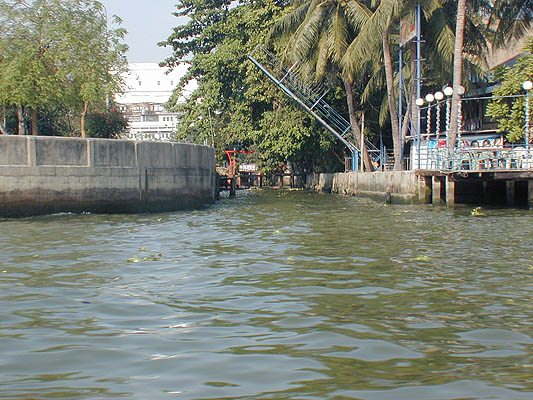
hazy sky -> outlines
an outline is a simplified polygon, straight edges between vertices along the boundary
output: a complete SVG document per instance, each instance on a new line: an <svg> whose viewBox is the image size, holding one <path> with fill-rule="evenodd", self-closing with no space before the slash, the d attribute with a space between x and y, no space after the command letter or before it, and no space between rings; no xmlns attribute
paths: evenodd
<svg viewBox="0 0 533 400"><path fill-rule="evenodd" d="M157 46L157 43L168 38L172 31L172 28L179 25L181 20L171 14L175 11L176 0L100 0L107 10L108 17L110 20L112 15L118 15L123 21L123 26L128 32L125 42L129 45L128 62L158 62L162 61L171 54L170 48L162 48Z"/></svg>

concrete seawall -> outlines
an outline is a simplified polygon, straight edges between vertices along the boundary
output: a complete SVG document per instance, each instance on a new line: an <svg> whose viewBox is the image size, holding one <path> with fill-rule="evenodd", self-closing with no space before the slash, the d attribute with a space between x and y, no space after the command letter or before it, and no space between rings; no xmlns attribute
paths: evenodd
<svg viewBox="0 0 533 400"><path fill-rule="evenodd" d="M306 188L319 191L369 197L381 201L392 203L403 203L412 204L421 202L425 202L425 193L420 199L419 194L419 187L420 183L419 179L414 172L410 171L368 172L361 172L353 171L344 173L327 173L308 175L306 183Z"/></svg>
<svg viewBox="0 0 533 400"><path fill-rule="evenodd" d="M112 212L125 213L172 210L192 208L215 200L215 163L214 150L206 146L174 143L136 142L120 140L92 139L52 137L12 136L0 136L0 216L22 216L69 211Z"/></svg>

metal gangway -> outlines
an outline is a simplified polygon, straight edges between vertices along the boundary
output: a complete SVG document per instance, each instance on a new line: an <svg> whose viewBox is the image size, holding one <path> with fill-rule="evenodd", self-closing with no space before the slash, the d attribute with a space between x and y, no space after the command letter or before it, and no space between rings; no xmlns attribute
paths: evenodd
<svg viewBox="0 0 533 400"><path fill-rule="evenodd" d="M247 58L279 87L285 94L297 102L299 106L310 114L349 149L352 155L352 170L357 170L359 165L360 149L346 138L351 129L350 123L325 101L325 97L330 90L323 80L311 83L304 83L300 77L301 62L297 62L289 67L284 67L281 61L261 45L258 45ZM380 150L369 141L365 139L365 145L370 156L373 161L380 161L384 150Z"/></svg>

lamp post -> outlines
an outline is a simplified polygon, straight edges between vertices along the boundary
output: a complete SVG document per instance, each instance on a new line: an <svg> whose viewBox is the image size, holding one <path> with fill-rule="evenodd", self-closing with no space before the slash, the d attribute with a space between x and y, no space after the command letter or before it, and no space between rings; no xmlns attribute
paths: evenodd
<svg viewBox="0 0 533 400"><path fill-rule="evenodd" d="M437 163L438 167L440 164L440 149L439 144L440 136L441 114L441 102L444 98L444 93L440 91L437 91L434 96L435 100L437 101L436 108L436 147Z"/></svg>
<svg viewBox="0 0 533 400"><path fill-rule="evenodd" d="M437 91L434 96L435 100L437 100L436 109L436 135L437 141L439 140L440 132L440 122L441 115L440 117L441 107L441 103L439 103L443 100L444 96L443 92L439 91Z"/></svg>
<svg viewBox="0 0 533 400"><path fill-rule="evenodd" d="M449 151L449 133L450 129L451 109L451 97L453 94L453 88L449 86L448 86L443 89L443 91L447 98L446 101L446 146Z"/></svg>
<svg viewBox="0 0 533 400"><path fill-rule="evenodd" d="M417 169L420 169L421 165L421 134L420 111L420 107L424 105L424 99L422 98L418 98L414 101L417 107Z"/></svg>
<svg viewBox="0 0 533 400"><path fill-rule="evenodd" d="M524 134L525 138L526 156L526 168L530 169L529 168L529 131L530 127L529 102L530 91L533 87L533 81L528 80L522 83L522 88L526 91L525 102L525 123Z"/></svg>
<svg viewBox="0 0 533 400"><path fill-rule="evenodd" d="M456 89L459 96L458 106L457 123L457 145L460 149L462 147L461 143L462 127L462 98L461 96L465 94L465 89L463 86L459 85Z"/></svg>
<svg viewBox="0 0 533 400"><path fill-rule="evenodd" d="M430 93L425 96L425 100L428 104L427 113L427 118L426 125L427 123L426 134L428 141L430 136L431 130L432 115L431 108L431 104L435 99L434 95Z"/></svg>

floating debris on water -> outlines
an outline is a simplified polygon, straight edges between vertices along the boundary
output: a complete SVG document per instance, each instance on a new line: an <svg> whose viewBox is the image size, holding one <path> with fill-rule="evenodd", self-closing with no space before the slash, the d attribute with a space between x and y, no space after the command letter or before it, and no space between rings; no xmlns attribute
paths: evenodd
<svg viewBox="0 0 533 400"><path fill-rule="evenodd" d="M142 256L137 256L137 255L126 260L128 262L135 263L145 261L160 261L162 257L162 253L151 253L150 255L141 257ZM143 248L139 251L147 251L149 250Z"/></svg>
<svg viewBox="0 0 533 400"><path fill-rule="evenodd" d="M472 208L471 215L474 216L483 216L485 215L481 212L482 208L483 207L477 207L473 209Z"/></svg>

